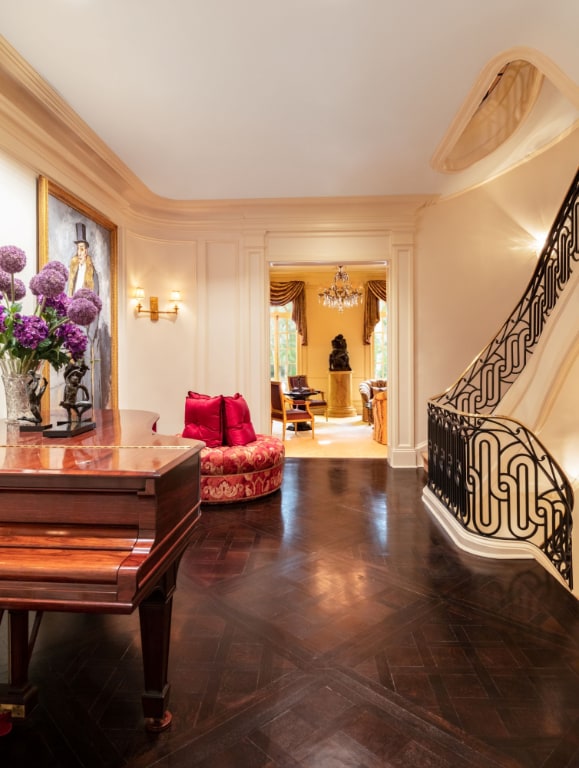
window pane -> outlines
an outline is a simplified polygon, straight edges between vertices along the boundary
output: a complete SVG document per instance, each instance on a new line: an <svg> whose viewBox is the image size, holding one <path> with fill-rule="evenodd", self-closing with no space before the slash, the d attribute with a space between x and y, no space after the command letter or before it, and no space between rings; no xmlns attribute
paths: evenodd
<svg viewBox="0 0 579 768"><path fill-rule="evenodd" d="M270 335L271 339L270 352L270 375L273 380L287 381L288 375L297 375L298 336L295 324L291 319L292 304L290 303L282 307L270 306Z"/></svg>
<svg viewBox="0 0 579 768"><path fill-rule="evenodd" d="M374 377L387 380L388 376L387 334L387 303L381 300L379 301L380 312L380 321L376 324L372 338L374 362Z"/></svg>

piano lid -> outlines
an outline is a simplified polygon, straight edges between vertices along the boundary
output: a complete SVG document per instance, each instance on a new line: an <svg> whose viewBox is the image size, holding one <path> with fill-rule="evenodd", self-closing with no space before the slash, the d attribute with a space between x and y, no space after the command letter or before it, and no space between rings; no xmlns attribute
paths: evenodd
<svg viewBox="0 0 579 768"><path fill-rule="evenodd" d="M130 410L95 410L91 417L96 423L96 429L68 438L46 438L39 432L20 432L18 425L0 421L0 473L19 471L28 473L58 471L86 473L106 473L110 471L133 474L163 472L182 460L186 454L199 452L204 446L203 442L174 435L161 435L153 430L159 415L153 412ZM62 414L55 414L55 422L57 417L62 418Z"/></svg>

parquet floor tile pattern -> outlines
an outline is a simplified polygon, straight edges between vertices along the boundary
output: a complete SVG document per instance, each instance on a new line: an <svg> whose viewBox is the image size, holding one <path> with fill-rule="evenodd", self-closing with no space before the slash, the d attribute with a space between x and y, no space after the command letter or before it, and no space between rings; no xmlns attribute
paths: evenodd
<svg viewBox="0 0 579 768"><path fill-rule="evenodd" d="M140 698L142 681L138 616L45 614L31 664L31 679L39 688L40 703L25 721L15 721L11 734L0 738L0 767L77 768L379 768L579 768L579 606L561 585L533 561L491 561L460 553L428 515L421 498L425 478L421 470L391 470L383 460L343 459L287 459L282 491L251 503L206 507L193 540L182 560L174 605L170 668L172 727L154 736L144 731ZM7 664L6 637L0 632L0 673L5 676Z"/></svg>

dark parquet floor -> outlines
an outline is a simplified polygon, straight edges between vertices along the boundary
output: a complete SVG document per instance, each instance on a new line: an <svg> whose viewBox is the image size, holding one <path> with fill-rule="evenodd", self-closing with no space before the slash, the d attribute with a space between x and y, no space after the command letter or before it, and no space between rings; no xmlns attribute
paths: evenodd
<svg viewBox="0 0 579 768"><path fill-rule="evenodd" d="M248 504L205 508L195 537L183 559L175 598L170 668L172 727L158 736L145 733L140 700L142 677L137 613L129 617L46 614L31 664L31 680L40 687L40 703L26 721L15 722L12 732L0 739L0 767L81 768L128 766L132 768L426 768L559 768L579 766L579 605L556 581L533 562L493 562L460 553L430 518L421 500L424 478L420 470L392 470L381 460L289 459L281 493ZM6 640L2 634L0 672L6 671Z"/></svg>

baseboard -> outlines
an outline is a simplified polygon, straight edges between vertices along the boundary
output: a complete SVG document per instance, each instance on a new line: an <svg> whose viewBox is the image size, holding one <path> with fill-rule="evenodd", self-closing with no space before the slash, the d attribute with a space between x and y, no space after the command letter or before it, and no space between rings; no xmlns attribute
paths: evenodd
<svg viewBox="0 0 579 768"><path fill-rule="evenodd" d="M534 559L553 576L569 591L569 586L544 554L536 547L528 542L499 540L478 535L466 530L455 518L428 487L424 488L422 499L428 511L457 547L473 555L497 560L502 559Z"/></svg>
<svg viewBox="0 0 579 768"><path fill-rule="evenodd" d="M406 449L392 449L389 445L389 464L394 468L411 468L415 469L421 467L421 462L417 457L416 451L412 448Z"/></svg>

